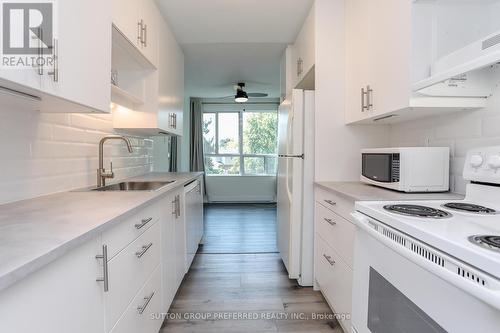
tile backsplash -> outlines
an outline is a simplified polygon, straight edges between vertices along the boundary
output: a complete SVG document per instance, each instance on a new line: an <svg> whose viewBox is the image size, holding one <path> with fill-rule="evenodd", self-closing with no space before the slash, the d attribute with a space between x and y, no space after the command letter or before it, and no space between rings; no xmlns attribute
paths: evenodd
<svg viewBox="0 0 500 333"><path fill-rule="evenodd" d="M98 162L98 142L103 136L114 133L111 114L102 115L84 114L54 114L34 112L1 110L0 115L0 148L2 157L0 165L0 203L4 203L72 189L95 185ZM105 168L109 169L109 164L112 160L116 180L143 174L152 170L153 160L153 140L141 138L131 138L134 152L129 154L123 141L108 141L104 148Z"/></svg>
<svg viewBox="0 0 500 333"><path fill-rule="evenodd" d="M451 153L450 180L450 185L452 190L459 193L465 193L465 187L466 183L462 177L462 170L464 165L466 153L470 149L483 146L487 146L500 145L500 89L497 87L494 94L488 101L488 107L480 110L471 110L434 117L421 119L410 122L392 125L390 128L390 142L391 146L445 146L450 147Z"/></svg>

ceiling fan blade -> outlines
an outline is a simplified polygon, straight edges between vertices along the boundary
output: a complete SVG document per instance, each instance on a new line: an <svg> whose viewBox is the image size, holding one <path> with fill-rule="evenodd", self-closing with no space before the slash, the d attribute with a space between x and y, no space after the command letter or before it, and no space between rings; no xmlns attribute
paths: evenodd
<svg viewBox="0 0 500 333"><path fill-rule="evenodd" d="M269 95L266 93L248 93L246 94L250 97L266 97Z"/></svg>

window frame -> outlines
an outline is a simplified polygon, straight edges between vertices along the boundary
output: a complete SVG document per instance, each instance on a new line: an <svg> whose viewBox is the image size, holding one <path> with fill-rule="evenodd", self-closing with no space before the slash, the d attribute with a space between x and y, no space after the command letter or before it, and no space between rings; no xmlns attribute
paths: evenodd
<svg viewBox="0 0 500 333"><path fill-rule="evenodd" d="M239 158L240 163L239 168L240 173L237 175L206 174L206 176L241 177L251 176L254 177L275 177L278 173L270 174L246 173L244 163L245 157L252 158L264 158L264 170L267 170L268 157L277 159L278 155L277 153L271 154L244 154L243 131L243 116L246 111L245 109L238 110L234 109L228 110L207 110L203 109L203 115L208 114L215 114L215 136L214 153L207 153L203 152L204 162L206 157L218 157ZM239 154L219 153L219 113L238 113L238 144ZM266 113L276 113L276 121L278 121L278 112L270 107L269 109L255 110L248 110L248 112L255 113L259 112Z"/></svg>

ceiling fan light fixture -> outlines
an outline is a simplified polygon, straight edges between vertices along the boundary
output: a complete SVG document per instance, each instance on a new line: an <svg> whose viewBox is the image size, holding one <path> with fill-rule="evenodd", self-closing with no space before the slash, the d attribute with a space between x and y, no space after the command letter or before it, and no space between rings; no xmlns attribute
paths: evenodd
<svg viewBox="0 0 500 333"><path fill-rule="evenodd" d="M236 94L235 97L235 102L238 103L244 103L248 101L248 96L246 92L240 89L238 89Z"/></svg>

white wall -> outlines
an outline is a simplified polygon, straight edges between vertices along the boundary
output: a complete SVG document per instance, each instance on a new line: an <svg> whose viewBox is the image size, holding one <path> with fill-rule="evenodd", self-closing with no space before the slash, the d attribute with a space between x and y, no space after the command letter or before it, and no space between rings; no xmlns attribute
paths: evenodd
<svg viewBox="0 0 500 333"><path fill-rule="evenodd" d="M315 140L316 144L315 155L315 180L320 181L358 180L360 172L360 148L385 146L389 144L389 134L388 127L382 126L345 126L345 15L344 0L316 0L315 5L316 29L316 54L315 69L316 89Z"/></svg>
<svg viewBox="0 0 500 333"><path fill-rule="evenodd" d="M54 114L45 114L37 112L15 111L1 110L0 115L0 149L2 153L2 159L0 163L0 203L4 203L38 196L46 194L79 188L96 184L96 172L98 165L98 142L103 136L113 133L112 120L112 115ZM132 142L134 150L134 154L129 154L123 142L107 142L105 150L105 167L112 160L116 176L115 180L142 174L151 171L153 142L149 139L133 138Z"/></svg>
<svg viewBox="0 0 500 333"><path fill-rule="evenodd" d="M276 176L208 176L206 179L206 184L208 199L209 202L276 202Z"/></svg>
<svg viewBox="0 0 500 333"><path fill-rule="evenodd" d="M482 110L468 111L423 119L407 123L392 125L390 129L390 142L392 146L443 146L450 147L451 153L451 172L450 185L452 190L459 193L465 193L465 182L462 177L462 171L467 150L477 147L496 145L500 145L500 88L497 87L494 95L488 102L488 107Z"/></svg>

